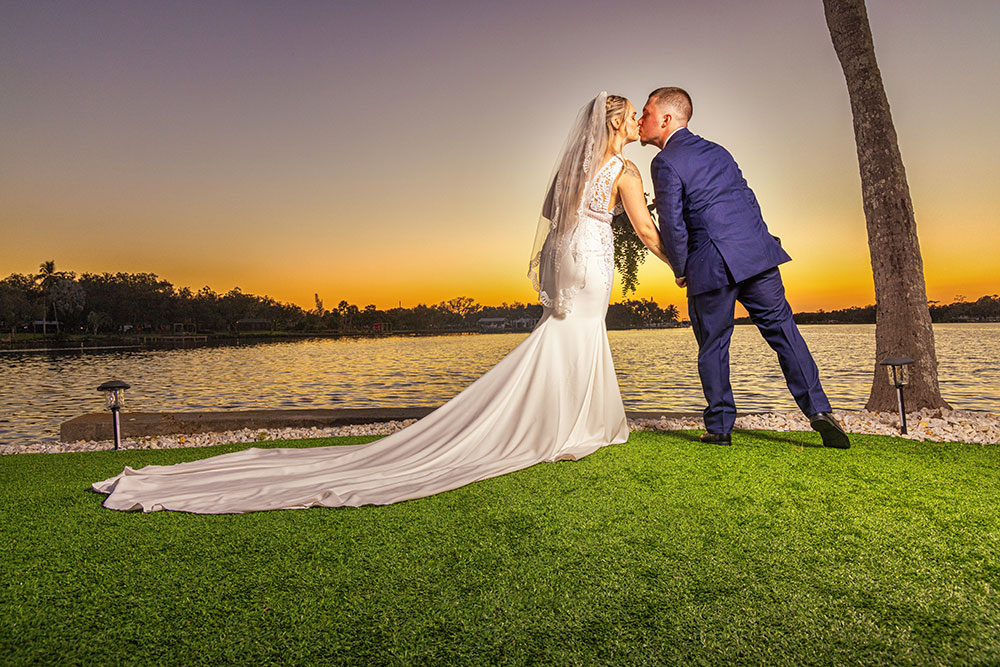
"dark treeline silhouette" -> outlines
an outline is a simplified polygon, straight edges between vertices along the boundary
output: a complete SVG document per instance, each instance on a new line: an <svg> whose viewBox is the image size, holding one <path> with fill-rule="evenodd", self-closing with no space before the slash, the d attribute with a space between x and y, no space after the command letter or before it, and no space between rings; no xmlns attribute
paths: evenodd
<svg viewBox="0 0 1000 667"><path fill-rule="evenodd" d="M937 323L954 322L1000 322L1000 296L994 295L984 296L975 301L967 301L963 296L957 296L955 302L948 304L941 304L935 301L929 301L929 308L932 321ZM876 320L876 306L871 305L863 307L854 307L830 311L803 312L794 314L795 321L800 324L827 323L847 323L874 324ZM750 321L745 317L745 324Z"/></svg>
<svg viewBox="0 0 1000 667"><path fill-rule="evenodd" d="M179 288L151 273L81 274L57 271L53 261L43 263L38 274L11 274L0 282L0 325L11 334L22 332L105 335L196 333L235 334L250 331L367 333L378 332L477 331L480 318L506 318L512 321L538 319L543 311L541 305L518 303L483 306L468 297L458 297L438 304L382 310L373 305L361 307L344 301L327 310L319 294L315 295L315 307L310 310L264 296L249 295L237 287L222 295L205 286L195 293L187 287ZM677 308L672 305L662 308L652 300L628 300L609 307L608 328L619 329L666 325L677 322Z"/></svg>
<svg viewBox="0 0 1000 667"><path fill-rule="evenodd" d="M932 321L939 322L988 321L995 322L1000 321L1000 295L994 294L989 296L984 296L973 302L969 302L962 296L958 296L954 303L943 305L935 301L929 301L929 307Z"/></svg>
<svg viewBox="0 0 1000 667"><path fill-rule="evenodd" d="M668 326L678 323L678 308L672 304L662 309L655 301L644 299L642 300L627 300L623 302L610 304L606 320L608 329L622 329L643 328L660 325Z"/></svg>
<svg viewBox="0 0 1000 667"><path fill-rule="evenodd" d="M237 320L256 319L294 324L303 318L303 311L298 306L280 303L273 299L243 293L238 287L221 296L206 286L196 293L185 287L180 289L150 273L81 274L54 271L48 261L39 275L12 274L0 282L0 321L6 329L53 332L123 333L133 331L172 331L175 323L189 324L204 331L235 331Z"/></svg>
<svg viewBox="0 0 1000 667"><path fill-rule="evenodd" d="M183 332L234 334L250 331L367 333L373 332L477 331L480 318L506 318L511 321L538 319L543 309L539 304L503 303L498 306L482 306L469 297L459 297L437 304L382 310L371 304L362 307L343 301L328 310L317 293L313 310L265 297L245 293L238 287L220 295L207 286L195 292L186 287L179 288L151 273L77 274L57 271L52 261L43 263L38 274L11 274L0 282L0 327L11 334L25 331L61 335L86 333L97 335L149 334ZM607 319L608 329L626 329L676 325L679 313L673 304L661 308L654 300L632 300L610 304ZM959 296L952 304L929 303L933 322L1000 321L1000 296L994 294L970 302ZM837 310L795 313L797 323L875 323L875 305Z"/></svg>

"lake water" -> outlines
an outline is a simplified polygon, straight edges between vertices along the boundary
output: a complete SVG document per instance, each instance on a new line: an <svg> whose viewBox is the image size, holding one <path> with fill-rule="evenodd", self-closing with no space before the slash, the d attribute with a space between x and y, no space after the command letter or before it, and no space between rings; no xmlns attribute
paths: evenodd
<svg viewBox="0 0 1000 667"><path fill-rule="evenodd" d="M126 411L155 411L436 406L444 402L481 375L526 337L527 333L360 339L319 339L245 346L162 350L129 350L83 353L0 353L0 443L24 443L58 438L58 424L81 414L103 410L103 398L94 388L103 381L116 377L130 383ZM696 369L696 344L691 329L609 331L610 343L626 408L638 410L698 411L705 407ZM935 331L942 394L955 408L1000 411L1000 324L936 324ZM800 328L819 365L824 387L836 409L861 409L868 398L874 354L874 325L807 325ZM753 326L737 326L731 347L732 381L739 411L796 410L774 355Z"/></svg>

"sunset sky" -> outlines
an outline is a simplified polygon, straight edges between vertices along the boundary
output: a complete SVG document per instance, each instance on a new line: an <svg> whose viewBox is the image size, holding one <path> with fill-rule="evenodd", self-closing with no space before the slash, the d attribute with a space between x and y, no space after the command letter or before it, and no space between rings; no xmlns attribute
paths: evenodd
<svg viewBox="0 0 1000 667"><path fill-rule="evenodd" d="M770 228L795 260L782 268L794 310L866 305L874 299L849 101L819 0L583 1L570 3L397 1L64 2L2 0L0 8L0 275L35 271L43 260L54 259L58 269L82 272L153 272L179 286L241 289L310 307L317 292L329 306L341 300L382 307L435 303L463 294L485 304L535 300L525 273L546 179L577 109L601 90L628 96L640 107L651 88L683 85L695 99L691 130L730 149L757 195ZM995 0L867 0L878 55L916 210L929 298L944 301L1000 292L1000 4ZM639 296L679 305L685 302L668 269L651 256L640 275ZM647 168L656 151L634 144L626 149L651 189Z"/></svg>

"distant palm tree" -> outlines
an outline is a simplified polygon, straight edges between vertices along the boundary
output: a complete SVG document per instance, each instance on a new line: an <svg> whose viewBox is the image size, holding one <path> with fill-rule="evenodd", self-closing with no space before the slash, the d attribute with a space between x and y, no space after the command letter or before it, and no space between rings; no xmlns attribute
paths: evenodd
<svg viewBox="0 0 1000 667"><path fill-rule="evenodd" d="M35 277L35 281L41 289L44 301L43 328L43 334L47 334L47 325L50 297L50 292L54 285L68 276L65 272L56 271L54 260L49 260L42 263L39 268L39 272ZM58 331L58 316L54 313L57 329Z"/></svg>
<svg viewBox="0 0 1000 667"><path fill-rule="evenodd" d="M675 322L678 320L679 314L678 308L674 304L670 304L665 308L663 310L664 316L670 321Z"/></svg>
<svg viewBox="0 0 1000 667"><path fill-rule="evenodd" d="M907 405L913 409L949 407L940 394L933 333L927 300L922 261L912 203L890 110L874 51L872 36L864 0L824 0L825 16L834 47L844 72L852 109L876 300L876 354L873 383L866 408L873 411L893 411L896 406L896 394L876 362L887 357L909 356L914 360L911 383L907 390Z"/></svg>

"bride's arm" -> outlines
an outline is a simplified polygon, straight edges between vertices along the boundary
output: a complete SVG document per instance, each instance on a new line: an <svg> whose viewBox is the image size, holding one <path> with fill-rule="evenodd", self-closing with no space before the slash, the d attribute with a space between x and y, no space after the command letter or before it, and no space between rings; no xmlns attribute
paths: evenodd
<svg viewBox="0 0 1000 667"><path fill-rule="evenodd" d="M630 161L626 161L625 165L617 184L619 197L633 227L643 244L656 256L669 265L658 231L652 219L647 206L640 174L636 166Z"/></svg>

